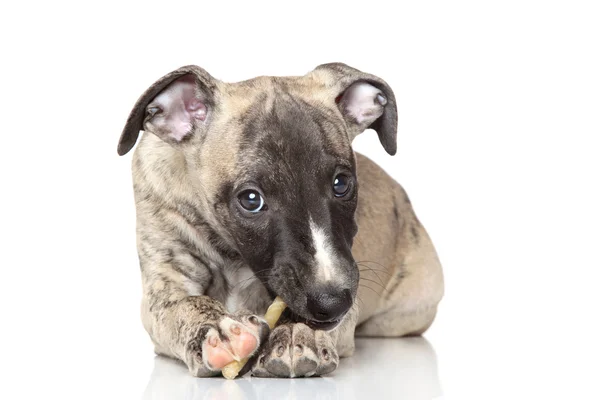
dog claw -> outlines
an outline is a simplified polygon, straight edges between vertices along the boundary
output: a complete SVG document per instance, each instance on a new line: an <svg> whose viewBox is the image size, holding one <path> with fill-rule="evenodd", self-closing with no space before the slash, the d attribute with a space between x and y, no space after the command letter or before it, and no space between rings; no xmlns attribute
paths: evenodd
<svg viewBox="0 0 600 400"><path fill-rule="evenodd" d="M279 346L277 350L277 356L280 357L282 356L284 352L284 348L283 346Z"/></svg>

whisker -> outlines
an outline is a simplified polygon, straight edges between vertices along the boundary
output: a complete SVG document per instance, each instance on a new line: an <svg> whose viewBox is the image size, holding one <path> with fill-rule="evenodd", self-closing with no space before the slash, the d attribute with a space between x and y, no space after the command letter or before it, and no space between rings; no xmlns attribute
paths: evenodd
<svg viewBox="0 0 600 400"><path fill-rule="evenodd" d="M258 279L260 275L261 276L269 276L270 271L268 267L264 269L259 271L255 273L251 276L238 282L230 288L230 290L235 288L253 279ZM264 272L267 275L263 275Z"/></svg>
<svg viewBox="0 0 600 400"><path fill-rule="evenodd" d="M383 271L378 271L368 267L364 266L362 267L367 269L359 269L359 272L364 272L368 271L372 273L378 278L382 285L384 285L386 284L380 275L379 274ZM392 275L387 273L383 273L385 274L384 278L389 279L393 276Z"/></svg>
<svg viewBox="0 0 600 400"><path fill-rule="evenodd" d="M382 268L387 270L388 268L384 265L375 261L365 260L357 260L356 263L365 263L374 264L378 266L382 267Z"/></svg>
<svg viewBox="0 0 600 400"><path fill-rule="evenodd" d="M376 281L366 278L360 278L366 280L370 282L372 282L378 285L382 288L383 291L387 293L387 291L385 287Z"/></svg>
<svg viewBox="0 0 600 400"><path fill-rule="evenodd" d="M374 289L368 286L363 284L364 285L359 284L359 287L363 287L367 288L371 290L375 293L380 297L381 297L381 294L379 293Z"/></svg>
<svg viewBox="0 0 600 400"><path fill-rule="evenodd" d="M247 266L246 264L242 262L238 262L236 267L234 267L234 271L233 272L234 274L240 271L242 268Z"/></svg>
<svg viewBox="0 0 600 400"><path fill-rule="evenodd" d="M363 307L364 306L364 302L360 297L360 295L359 297L357 293L357 301L358 299L361 303Z"/></svg>
<svg viewBox="0 0 600 400"><path fill-rule="evenodd" d="M374 274L378 278L382 285L384 285L384 283L382 279L376 271L369 267L363 266L363 267L367 269L359 269L359 272L364 272L368 270L369 271Z"/></svg>
<svg viewBox="0 0 600 400"><path fill-rule="evenodd" d="M391 276L394 275L386 271L375 269L371 267L365 265L359 264L357 265L360 267L365 268L371 271L384 274L388 276Z"/></svg>
<svg viewBox="0 0 600 400"><path fill-rule="evenodd" d="M250 298L253 294L252 290L251 292L250 290L242 303L243 305L247 304Z"/></svg>

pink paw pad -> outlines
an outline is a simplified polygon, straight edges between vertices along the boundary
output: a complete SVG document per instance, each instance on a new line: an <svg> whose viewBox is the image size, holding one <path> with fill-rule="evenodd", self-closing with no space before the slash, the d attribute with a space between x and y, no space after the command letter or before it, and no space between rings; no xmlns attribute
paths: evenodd
<svg viewBox="0 0 600 400"><path fill-rule="evenodd" d="M259 345L257 326L251 323L245 324L227 317L220 322L219 327L222 335L225 336L226 340L221 340L217 331L212 330L208 333L204 342L203 349L204 361L211 369L216 370L221 369L226 365L235 360L240 360L246 358L255 352Z"/></svg>
<svg viewBox="0 0 600 400"><path fill-rule="evenodd" d="M249 356L258 348L258 330L256 326L250 323L245 324L229 318L224 318L219 324L222 332L227 336L232 353L236 359L240 360Z"/></svg>

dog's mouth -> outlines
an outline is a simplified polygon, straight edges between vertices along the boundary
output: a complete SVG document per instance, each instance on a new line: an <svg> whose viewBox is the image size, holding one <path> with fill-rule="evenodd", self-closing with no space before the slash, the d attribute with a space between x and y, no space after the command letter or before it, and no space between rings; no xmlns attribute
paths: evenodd
<svg viewBox="0 0 600 400"><path fill-rule="evenodd" d="M314 330L318 330L329 331L335 329L340 324L343 319L345 315L337 319L325 321L319 321L305 318L300 316L293 312L294 311L289 310L292 321L306 324L309 327Z"/></svg>
<svg viewBox="0 0 600 400"><path fill-rule="evenodd" d="M311 329L316 330L322 330L327 331L331 330L335 328L340 324L341 320L342 319L338 319L336 320L328 321L324 321L306 320L305 324L309 326Z"/></svg>

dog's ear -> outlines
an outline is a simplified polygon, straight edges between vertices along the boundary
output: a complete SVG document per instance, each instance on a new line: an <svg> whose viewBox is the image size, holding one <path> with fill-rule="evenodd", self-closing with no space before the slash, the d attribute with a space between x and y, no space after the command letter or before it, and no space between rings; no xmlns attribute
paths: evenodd
<svg viewBox="0 0 600 400"><path fill-rule="evenodd" d="M342 63L331 63L318 66L313 72L319 80L323 81L327 89L332 91L332 97L346 120L351 141L366 129L371 128L377 132L380 142L388 154L395 155L397 147L397 111L394 93L387 83L379 77L365 73Z"/></svg>
<svg viewBox="0 0 600 400"><path fill-rule="evenodd" d="M175 144L182 142L187 138L198 128L205 126L207 119L214 108L217 85L217 80L201 68L196 66L185 66L165 75L148 88L136 102L128 118L120 138L118 146L118 154L123 155L130 151L136 143L140 130L151 132L168 143Z"/></svg>

